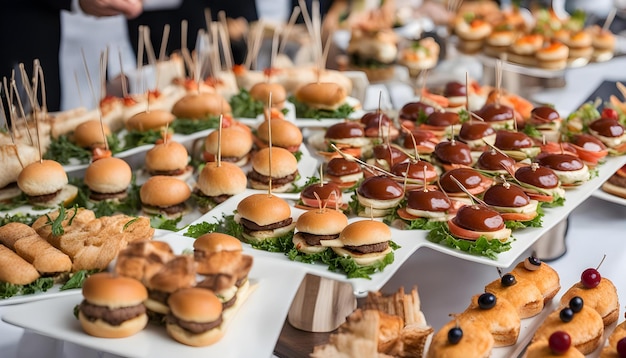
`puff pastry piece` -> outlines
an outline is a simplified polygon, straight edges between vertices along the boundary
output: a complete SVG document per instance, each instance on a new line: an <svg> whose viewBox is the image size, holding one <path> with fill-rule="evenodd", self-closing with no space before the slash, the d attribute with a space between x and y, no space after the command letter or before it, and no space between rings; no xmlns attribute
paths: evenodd
<svg viewBox="0 0 626 358"><path fill-rule="evenodd" d="M608 341L608 345L601 350L600 358L618 358L620 357L617 351L617 344L621 339L626 338L626 321L618 325L609 337Z"/></svg>
<svg viewBox="0 0 626 358"><path fill-rule="evenodd" d="M451 358L463 358L472 357L481 358L490 356L494 343L494 339L488 328L481 324L473 324L469 322L458 322L458 326L463 330L463 336L459 342L455 344L451 344L448 340L448 334L449 330L457 326L457 321L451 321L442 327L434 336L430 345L427 356L429 358L438 358L442 357Z"/></svg>
<svg viewBox="0 0 626 358"><path fill-rule="evenodd" d="M493 336L494 340L494 347L499 347L512 345L516 343L519 335L521 323L520 318L515 307L507 300L496 295L496 302L495 306L489 309L483 309L479 306L478 301L480 295L474 295L468 308L458 316L458 321L463 323L475 325L477 324L486 326Z"/></svg>
<svg viewBox="0 0 626 358"><path fill-rule="evenodd" d="M538 265L530 263L530 258L522 262L518 263L512 272L517 278L523 278L532 281L537 287L543 296L544 298L544 305L550 301L557 294L561 287L558 273L551 267L545 263L535 259L540 264Z"/></svg>
<svg viewBox="0 0 626 358"><path fill-rule="evenodd" d="M521 277L516 277L515 274L509 273L515 277L515 283L510 286L503 285L501 279L495 280L488 284L485 288L485 292L490 292L509 301L516 309L520 318L526 318L534 316L538 314L543 310L544 304L544 298L540 291L534 283Z"/></svg>
<svg viewBox="0 0 626 358"><path fill-rule="evenodd" d="M585 306L595 309L601 316L605 326L607 326L617 321L619 314L619 305L617 291L615 286L609 279L602 277L599 285L593 288L587 288L580 282L573 285L569 290L565 292L561 299L561 305L567 305L569 300L575 296L581 297L584 301Z"/></svg>
<svg viewBox="0 0 626 358"><path fill-rule="evenodd" d="M543 340L548 340L551 334L556 331L563 331L568 332L571 338L571 344L582 353L586 355L594 351L600 344L604 331L604 325L602 321L602 317L592 308L585 303L580 312L574 313L572 320L568 322L563 322L560 317L560 308L551 313L535 332L532 342Z"/></svg>

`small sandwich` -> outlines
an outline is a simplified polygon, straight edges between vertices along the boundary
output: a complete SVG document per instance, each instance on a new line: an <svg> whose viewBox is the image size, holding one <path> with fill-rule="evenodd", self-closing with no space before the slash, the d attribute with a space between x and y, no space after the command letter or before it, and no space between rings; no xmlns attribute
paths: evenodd
<svg viewBox="0 0 626 358"><path fill-rule="evenodd" d="M342 188L350 188L357 184L363 177L363 172L360 165L354 161L350 161L342 157L336 157L338 158L333 158L327 163L325 172L324 173L324 179L337 184Z"/></svg>
<svg viewBox="0 0 626 358"><path fill-rule="evenodd" d="M286 149L292 153L296 153L299 149L303 140L303 136L301 130L296 125L289 121L281 119L271 119L271 134L272 146ZM257 129L257 139L258 137L257 145L262 148L269 146L269 132L270 121L264 121Z"/></svg>
<svg viewBox="0 0 626 358"><path fill-rule="evenodd" d="M222 304L216 294L208 290L199 288L186 288L178 291L171 295L168 300L168 304L171 308L171 312L166 316L166 328L167 332L172 338L181 343L191 346L198 347L210 345L220 340L224 333L222 326L224 322L222 314Z"/></svg>
<svg viewBox="0 0 626 358"><path fill-rule="evenodd" d="M370 82L375 82L388 80L394 76L394 64L398 54L398 36L389 28L381 28L372 30L360 28L356 28L352 30L352 35L347 50L351 66L356 69L365 72Z"/></svg>
<svg viewBox="0 0 626 358"><path fill-rule="evenodd" d="M170 176L185 181L189 179L193 173L193 167L189 164L189 158L187 150L182 144L175 141L170 140L163 143L157 144L152 148L146 152L145 161L145 169L152 176L157 175Z"/></svg>
<svg viewBox="0 0 626 358"><path fill-rule="evenodd" d="M552 153L554 154L540 155L536 160L539 165L553 170L564 188L572 187L580 185L590 180L591 176L588 166L579 158L570 154Z"/></svg>
<svg viewBox="0 0 626 358"><path fill-rule="evenodd" d="M565 198L565 192L561 185L560 180L553 170L546 167L540 167L537 163L533 163L529 166L524 166L517 169L514 174L515 179L518 181L530 198L553 205L562 205L562 203Z"/></svg>
<svg viewBox="0 0 626 358"><path fill-rule="evenodd" d="M445 325L435 334L429 347L427 357L432 358L446 357L453 358L480 357L490 357L494 343L494 338L486 326L474 324L467 322L459 323L461 322L451 321Z"/></svg>
<svg viewBox="0 0 626 358"><path fill-rule="evenodd" d="M147 299L148 295L145 287L137 280L108 273L98 273L88 277L83 284L82 291L84 299L79 306L78 315L81 326L89 335L105 338L119 338L132 336L140 331L146 326L148 319L143 301Z"/></svg>
<svg viewBox="0 0 626 358"><path fill-rule="evenodd" d="M602 186L602 190L608 193L619 196L619 197L626 198L626 165L618 169Z"/></svg>
<svg viewBox="0 0 626 358"><path fill-rule="evenodd" d="M466 310L458 316L458 322L467 324L472 323L474 327L484 325L490 332L494 339L494 347L510 346L516 343L519 336L521 324L521 320L516 308L506 299L488 292L482 294L473 296L470 304Z"/></svg>
<svg viewBox="0 0 626 358"><path fill-rule="evenodd" d="M480 205L467 205L461 207L457 212L455 217L447 221L450 233L456 238L474 241L478 240L480 237L484 237L488 240L496 239L502 242L508 241L511 236L511 230L505 227L504 219L498 212L486 206Z"/></svg>
<svg viewBox="0 0 626 358"><path fill-rule="evenodd" d="M384 176L373 176L363 180L356 191L357 198L359 206L355 215L366 217L382 217L392 213L404 197L404 192L403 188L399 183L388 177Z"/></svg>
<svg viewBox="0 0 626 358"><path fill-rule="evenodd" d="M269 100L270 92L272 101L271 106L272 108L281 109L284 107L285 102L287 98L287 94L284 86L278 83L260 82L253 85L250 89L250 96L255 100L261 103L265 106L268 104Z"/></svg>
<svg viewBox="0 0 626 358"><path fill-rule="evenodd" d="M527 258L522 262L518 263L512 271L512 274L519 278L523 278L534 282L544 298L544 306L557 294L561 287L558 273L551 267L537 258L532 256Z"/></svg>
<svg viewBox="0 0 626 358"><path fill-rule="evenodd" d="M198 178L195 189L192 194L196 202L201 213L205 213L234 195L239 194L246 190L247 183L247 179L245 174L239 166L228 162L222 162L219 167L216 162L208 162L203 168Z"/></svg>
<svg viewBox="0 0 626 358"><path fill-rule="evenodd" d="M186 95L175 103L172 109L172 114L177 118L182 119L207 120L213 117L219 117L220 113L226 115L231 113L231 107L227 100L219 94L203 92L201 93L191 93Z"/></svg>
<svg viewBox="0 0 626 358"><path fill-rule="evenodd" d="M269 189L271 179L272 190L276 192L284 192L289 190L294 182L298 179L299 175L298 170L298 162L292 153L283 148L275 147L260 149L253 157L252 160L252 170L247 174L250 181L250 186L254 189L260 189L265 190ZM270 161L270 149L271 151L271 164Z"/></svg>
<svg viewBox="0 0 626 358"><path fill-rule="evenodd" d="M505 299L509 301L517 311L518 314L521 319L532 317L540 313L544 307L544 298L542 294L533 282L522 277L518 277L513 273L508 273L503 275L500 279L495 280L485 286L485 292L490 292L497 296Z"/></svg>
<svg viewBox="0 0 626 358"><path fill-rule="evenodd" d="M456 202L451 201L447 195L441 191L437 190L425 190L415 189L408 192L406 206L402 208L397 209L397 214L401 219L409 221L420 219L426 219L429 221L448 221L453 217L457 209Z"/></svg>
<svg viewBox="0 0 626 358"><path fill-rule="evenodd" d="M335 245L343 245L338 239L342 231L348 224L348 220L345 214L337 210L326 208L311 210L304 213L299 217L296 223L296 229L297 231L293 237L294 246L297 250L306 254L315 254L323 252L329 247Z"/></svg>
<svg viewBox="0 0 626 358"><path fill-rule="evenodd" d="M253 194L240 201L237 207L237 213L235 216L235 220L242 225L243 229L242 237L249 242L258 242L266 240L275 240L280 237L291 233L295 227L295 223L291 215L291 208L286 201L276 196L267 194Z"/></svg>
<svg viewBox="0 0 626 358"><path fill-rule="evenodd" d="M152 313L155 318L161 318L170 311L168 304L168 300L169 296L178 290L194 286L196 282L196 267L193 256L187 255L180 255L166 262L158 272L145 282L145 286L148 290L148 295L144 302L147 309Z"/></svg>
<svg viewBox="0 0 626 358"><path fill-rule="evenodd" d="M505 221L513 221L523 223L528 222L534 219L538 216L538 201L532 199L525 193L523 189L515 185L505 182L505 183L493 185L484 192L483 197L483 201L493 209L500 213L502 217Z"/></svg>
<svg viewBox="0 0 626 358"><path fill-rule="evenodd" d="M240 167L245 165L249 162L250 153L253 147L253 138L250 131L243 129L239 126L230 126L221 130L221 161L233 163ZM205 150L203 154L204 161L211 162L216 161L218 150L218 137L219 133L217 130L210 133L206 138L204 144Z"/></svg>
<svg viewBox="0 0 626 358"><path fill-rule="evenodd" d="M590 133L604 143L609 150L609 153L613 155L621 155L626 153L626 129L616 118L601 118L591 122L588 126Z"/></svg>
<svg viewBox="0 0 626 358"><path fill-rule="evenodd" d="M208 289L216 293L223 305L223 310L225 311L241 304L245 298L249 285L248 275L253 265L253 256L243 254L243 249L240 241L236 238L229 235L218 233L210 233L198 237L194 242L194 259L196 263L196 270L199 279L195 287Z"/></svg>
<svg viewBox="0 0 626 358"><path fill-rule="evenodd" d="M62 203L64 205L70 204L76 197L78 192L78 188L68 183L68 177L62 165L55 161L51 160L41 160L32 163L24 167L17 179L18 186L27 197L29 202L33 205L49 207L55 207Z"/></svg>
<svg viewBox="0 0 626 358"><path fill-rule="evenodd" d="M346 103L347 93L344 88L336 83L328 82L314 82L302 86L297 89L295 93L296 107L296 114L297 118L345 118L355 109Z"/></svg>
<svg viewBox="0 0 626 358"><path fill-rule="evenodd" d="M132 180L132 171L128 163L121 159L113 157L103 158L91 163L86 169L84 177L84 182L89 189L89 199L96 202L101 201L119 201L125 199L128 195L127 190Z"/></svg>
<svg viewBox="0 0 626 358"><path fill-rule="evenodd" d="M183 215L189 209L185 202L191 197L191 191L188 185L183 181L174 177L162 176L153 176L144 183L140 190L140 198L142 205L142 210L149 215L162 215L171 219L175 219Z"/></svg>
<svg viewBox="0 0 626 358"><path fill-rule="evenodd" d="M79 147L91 150L97 148L105 148L105 136L111 135L111 129L105 124L100 122L100 120L94 119L79 124L75 129L73 135L73 142Z"/></svg>
<svg viewBox="0 0 626 358"><path fill-rule="evenodd" d="M28 165L39 160L39 153L35 147L24 144L2 144L0 147L0 167L3 168L0 172L0 202L10 201L12 199L22 194L17 184L17 180L22 170L22 165Z"/></svg>
<svg viewBox="0 0 626 358"><path fill-rule="evenodd" d="M300 199L295 206L300 209L307 210L317 209L321 207L326 207L334 209L346 209L348 205L343 203L342 198L342 192L340 187L336 184L332 182L326 183L314 183L307 186L300 191Z"/></svg>
<svg viewBox="0 0 626 358"><path fill-rule="evenodd" d="M115 262L114 273L117 275L133 278L145 284L149 281L154 274L158 273L167 262L173 259L175 255L168 243L162 241L150 240L142 240L128 243L125 249L120 251Z"/></svg>
<svg viewBox="0 0 626 358"><path fill-rule="evenodd" d="M125 125L127 130L132 131L144 132L152 130L159 131L174 121L176 117L168 111L160 109L155 109L148 111L142 111L134 115L127 120Z"/></svg>
<svg viewBox="0 0 626 358"><path fill-rule="evenodd" d="M352 258L358 266L370 266L383 261L387 255L392 254L392 250L389 243L392 235L389 226L381 222L372 220L360 220L349 224L341 231L336 245L333 244L332 249L336 254L343 257Z"/></svg>

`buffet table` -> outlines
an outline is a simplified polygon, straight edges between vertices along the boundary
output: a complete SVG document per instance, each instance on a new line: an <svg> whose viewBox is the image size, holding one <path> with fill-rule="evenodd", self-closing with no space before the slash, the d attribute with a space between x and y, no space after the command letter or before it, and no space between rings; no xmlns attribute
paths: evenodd
<svg viewBox="0 0 626 358"><path fill-rule="evenodd" d="M569 229L566 239L567 253L550 263L559 273L562 287L561 294L579 280L581 271L589 267L596 267L604 254L608 255L600 270L603 276L611 279L615 284L621 297L626 297L626 279L622 273L626 271L626 252L622 243L626 226L626 205L612 203L592 197L575 209L569 217ZM401 285L408 289L417 285L422 303L422 309L429 324L437 329L450 320L449 314L463 311L468 305L472 295L482 292L484 285L499 277L494 267L457 258L426 248L413 253L381 290L386 293L395 292ZM553 104L560 113L568 114L586 99L603 80L624 80L622 69L626 68L626 58L618 58L607 63L590 65L582 68L569 70L565 72L566 88L538 92L532 99L538 102ZM107 357L112 355L85 349L79 346L43 337L0 322L0 349L3 357ZM309 333L286 328L276 344L275 355L283 357L307 356L312 350L314 340L307 340ZM407 85L390 84L386 89L393 95L400 90L406 96ZM0 315L9 310L11 306L0 306ZM518 261L522 260L532 252L532 248L520 256ZM370 90L378 92L381 88L377 86ZM370 93L366 98L378 98ZM295 341L299 346L294 350Z"/></svg>

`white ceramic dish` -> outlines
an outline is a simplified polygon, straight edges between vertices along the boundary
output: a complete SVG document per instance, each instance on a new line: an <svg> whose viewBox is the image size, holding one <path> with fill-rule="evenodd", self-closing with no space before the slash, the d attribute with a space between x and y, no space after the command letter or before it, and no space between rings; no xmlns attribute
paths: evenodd
<svg viewBox="0 0 626 358"><path fill-rule="evenodd" d="M624 206L626 206L626 199L606 192L601 189L598 189L592 193L592 196L599 199L609 202Z"/></svg>
<svg viewBox="0 0 626 358"><path fill-rule="evenodd" d="M2 319L6 322L49 337L73 343L99 351L127 357L228 357L270 357L279 336L292 300L305 274L304 270L295 269L283 263L256 257L250 276L251 283L257 287L241 307L227 328L224 337L215 344L207 347L189 347L181 344L168 337L163 327L151 325L141 332L131 337L119 339L107 339L92 337L83 332L78 321L73 317L73 307L82 300L82 296L78 295L63 297L16 306L6 309ZM193 240L185 237L169 236L163 239L171 244L175 252L191 247Z"/></svg>
<svg viewBox="0 0 626 358"><path fill-rule="evenodd" d="M255 257L265 257L285 262L295 268L303 267L306 271L312 274L352 284L356 296L364 296L369 291L379 290L414 252L421 247L427 247L457 258L497 267L508 267L514 264L524 252L554 226L566 218L570 212L587 198L614 172L626 162L626 157L608 158L606 163L599 170L599 177L595 178L579 187L567 191L565 206L545 209L545 215L543 219L543 228L528 228L514 233L515 239L509 251L498 254L497 260L492 260L486 257L472 255L431 242L426 239L427 231L419 230L400 230L392 227L392 240L401 246L395 253L395 262L386 267L384 271L372 275L370 280L366 279L348 279L344 274L328 271L327 266L322 264L304 264L291 261L282 253L274 253L253 249L249 244L244 244L244 250ZM248 191L233 197L220 205L200 218L194 223L207 222L215 222L224 215L231 215L236 208L239 201L252 193ZM303 211L292 207L292 216L295 221ZM365 219L353 217L348 220L351 222ZM181 235L187 230L181 230Z"/></svg>

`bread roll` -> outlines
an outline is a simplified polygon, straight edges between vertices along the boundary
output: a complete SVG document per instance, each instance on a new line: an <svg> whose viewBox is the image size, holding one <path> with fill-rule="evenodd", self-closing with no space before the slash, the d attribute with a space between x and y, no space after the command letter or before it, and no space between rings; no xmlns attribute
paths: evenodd
<svg viewBox="0 0 626 358"><path fill-rule="evenodd" d="M37 271L33 266L7 247L3 245L0 245L0 282L7 282L12 284L23 285L31 283L40 277L39 273Z"/></svg>

